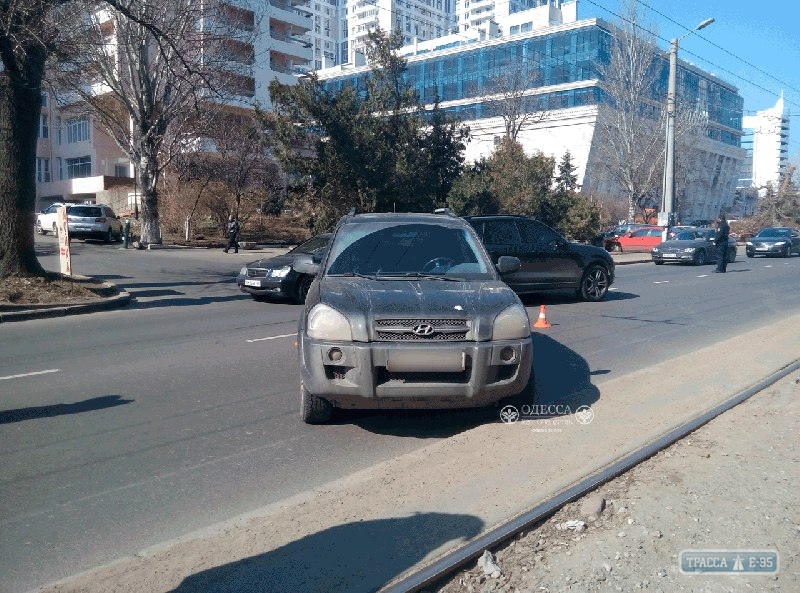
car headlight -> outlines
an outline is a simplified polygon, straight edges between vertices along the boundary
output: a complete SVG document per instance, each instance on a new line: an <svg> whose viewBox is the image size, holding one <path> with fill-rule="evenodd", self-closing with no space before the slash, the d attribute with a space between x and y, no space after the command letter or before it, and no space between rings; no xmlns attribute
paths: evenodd
<svg viewBox="0 0 800 593"><path fill-rule="evenodd" d="M753 244L751 241L747 241L746 244L746 246L751 246L752 248Z"/></svg>
<svg viewBox="0 0 800 593"><path fill-rule="evenodd" d="M248 272L248 270L247 266L243 266L245 267L242 267L239 274L243 276L247 276Z"/></svg>
<svg viewBox="0 0 800 593"><path fill-rule="evenodd" d="M784 241L778 241L774 244L777 248L778 247L784 246L788 244L788 241L782 240Z"/></svg>
<svg viewBox="0 0 800 593"><path fill-rule="evenodd" d="M496 316L493 325L493 331L492 335L494 340L504 340L525 338L531 335L530 322L527 313L524 307L518 304L516 304L507 308Z"/></svg>
<svg viewBox="0 0 800 593"><path fill-rule="evenodd" d="M653 252L651 253L658 253L660 251L658 247L653 247L651 251Z"/></svg>
<svg viewBox="0 0 800 593"><path fill-rule="evenodd" d="M274 269L271 270L269 276L277 278L282 278L286 276L291 270L291 266L286 265L280 268Z"/></svg>
<svg viewBox="0 0 800 593"><path fill-rule="evenodd" d="M307 332L308 336L315 339L345 341L352 341L352 334L349 322L345 316L330 306L321 303L314 306L308 314L307 327Z"/></svg>
<svg viewBox="0 0 800 593"><path fill-rule="evenodd" d="M683 249L683 251L687 253L692 253L697 249L694 247L688 247Z"/></svg>

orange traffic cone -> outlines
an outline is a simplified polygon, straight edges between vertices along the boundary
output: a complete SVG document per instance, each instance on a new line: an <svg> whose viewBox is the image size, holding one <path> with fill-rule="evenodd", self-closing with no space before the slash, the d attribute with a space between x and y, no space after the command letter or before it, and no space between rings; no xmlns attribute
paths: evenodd
<svg viewBox="0 0 800 593"><path fill-rule="evenodd" d="M535 323L533 327L538 328L550 328L551 324L548 323L546 319L545 305L543 303L540 307L540 311L537 322Z"/></svg>

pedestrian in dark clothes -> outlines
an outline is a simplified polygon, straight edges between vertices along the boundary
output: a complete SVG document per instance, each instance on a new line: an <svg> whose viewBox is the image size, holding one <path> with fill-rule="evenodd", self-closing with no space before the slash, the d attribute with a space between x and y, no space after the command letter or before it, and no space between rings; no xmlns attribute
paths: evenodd
<svg viewBox="0 0 800 593"><path fill-rule="evenodd" d="M239 232L239 224L234 214L230 214L227 229L228 244L224 249L224 253L228 253L229 249L233 248L235 253L238 253L238 242L237 240Z"/></svg>
<svg viewBox="0 0 800 593"><path fill-rule="evenodd" d="M725 216L722 212L716 220L717 227L715 239L715 243L717 251L716 260L717 260L716 273L726 273L728 254L728 244L730 228Z"/></svg>

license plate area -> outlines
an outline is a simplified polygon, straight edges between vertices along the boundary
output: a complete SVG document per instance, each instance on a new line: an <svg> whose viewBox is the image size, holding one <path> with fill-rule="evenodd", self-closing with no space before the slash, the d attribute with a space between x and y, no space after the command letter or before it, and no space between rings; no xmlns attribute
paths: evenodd
<svg viewBox="0 0 800 593"><path fill-rule="evenodd" d="M259 280L245 279L244 281L244 285L246 286L255 287L261 287L261 281Z"/></svg>
<svg viewBox="0 0 800 593"><path fill-rule="evenodd" d="M386 365L387 370L391 372L463 372L466 367L466 353L460 350L438 350L434 351L422 348L418 350L391 351L388 355Z"/></svg>

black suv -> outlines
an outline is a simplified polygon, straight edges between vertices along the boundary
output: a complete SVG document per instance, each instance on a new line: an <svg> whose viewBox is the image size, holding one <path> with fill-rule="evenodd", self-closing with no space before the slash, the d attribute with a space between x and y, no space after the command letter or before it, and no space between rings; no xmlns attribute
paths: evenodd
<svg viewBox="0 0 800 593"><path fill-rule="evenodd" d="M521 262L515 257L501 257L493 265L473 228L461 218L448 214L386 214L345 215L338 223L326 253L294 260L296 270L317 276L309 289L297 332L301 374L301 416L306 423L326 422L334 408L457 408L487 405L516 394L533 402L532 347L530 319L518 296L501 279L499 274L517 271Z"/></svg>
<svg viewBox="0 0 800 593"><path fill-rule="evenodd" d="M581 299L588 301L599 301L604 299L615 278L615 265L613 259L606 250L595 246L570 242L548 226L532 218L515 215L489 215L464 217L476 229L493 261L502 256L516 256L521 262L520 270L503 275L504 280L517 294L534 293L547 290L564 289L573 289Z"/></svg>

